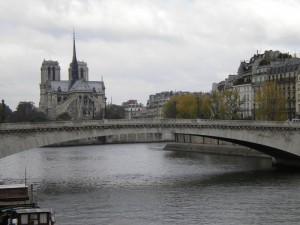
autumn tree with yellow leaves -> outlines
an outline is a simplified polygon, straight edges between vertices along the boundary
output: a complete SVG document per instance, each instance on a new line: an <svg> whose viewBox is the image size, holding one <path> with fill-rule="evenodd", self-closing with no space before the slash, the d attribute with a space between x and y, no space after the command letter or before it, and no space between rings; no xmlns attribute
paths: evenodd
<svg viewBox="0 0 300 225"><path fill-rule="evenodd" d="M173 96L164 106L164 117L167 118L182 118L186 119L201 118L208 118L210 117L209 96L200 93L196 95L190 94L186 94L178 96Z"/></svg>
<svg viewBox="0 0 300 225"><path fill-rule="evenodd" d="M239 95L239 93L237 89L227 89L229 90L225 90L222 92L213 91L210 97L210 101L211 117L213 119L218 119L235 120L240 119L240 117L238 113L240 109L240 107L244 102L244 100L240 100Z"/></svg>
<svg viewBox="0 0 300 225"><path fill-rule="evenodd" d="M266 81L262 86L259 91L256 92L254 97L255 107L255 118L259 120L264 120L275 121L286 120L287 116L285 112L285 97L283 92L280 88L279 85L272 81Z"/></svg>
<svg viewBox="0 0 300 225"><path fill-rule="evenodd" d="M185 94L183 95L177 96L173 96L164 106L164 117L167 118L186 118L184 119L191 118L196 118L196 99L193 95L189 94Z"/></svg>

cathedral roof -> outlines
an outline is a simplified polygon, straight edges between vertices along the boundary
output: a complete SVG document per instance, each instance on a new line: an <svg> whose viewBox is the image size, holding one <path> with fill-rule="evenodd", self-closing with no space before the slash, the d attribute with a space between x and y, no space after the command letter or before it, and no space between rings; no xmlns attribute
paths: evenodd
<svg viewBox="0 0 300 225"><path fill-rule="evenodd" d="M93 91L95 87L96 92L99 92L104 91L104 83L101 81L93 81L77 80L70 89L70 91Z"/></svg>
<svg viewBox="0 0 300 225"><path fill-rule="evenodd" d="M105 87L103 82L101 81L92 81L76 80L75 82L69 90L69 82L71 81L51 81L50 84L51 88L50 86L52 92L65 92L63 93L70 92L101 92L105 90Z"/></svg>

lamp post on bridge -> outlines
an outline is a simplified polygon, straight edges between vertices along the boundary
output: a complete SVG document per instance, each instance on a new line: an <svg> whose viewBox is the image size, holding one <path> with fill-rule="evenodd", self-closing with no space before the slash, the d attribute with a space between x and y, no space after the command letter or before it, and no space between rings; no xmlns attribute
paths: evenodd
<svg viewBox="0 0 300 225"><path fill-rule="evenodd" d="M291 100L289 97L288 101L288 105L289 109L288 116L289 121L293 120L292 119L292 115L291 106Z"/></svg>
<svg viewBox="0 0 300 225"><path fill-rule="evenodd" d="M93 100L92 104L93 102L93 106L92 111L93 109L92 114L92 118L94 121L95 108L95 104Z"/></svg>
<svg viewBox="0 0 300 225"><path fill-rule="evenodd" d="M5 113L6 109L5 103L3 98L2 100L2 115L1 122L4 122L5 120L5 115L6 111Z"/></svg>
<svg viewBox="0 0 300 225"><path fill-rule="evenodd" d="M200 118L199 114L200 110L199 107L200 109L200 105L199 101L200 99L198 95L197 94L196 100L197 98L197 118Z"/></svg>
<svg viewBox="0 0 300 225"><path fill-rule="evenodd" d="M256 106L256 105L257 104L253 103L253 120L257 119L255 118L256 114L255 116Z"/></svg>
<svg viewBox="0 0 300 225"><path fill-rule="evenodd" d="M104 113L104 119L106 119L106 113L107 109L106 111L107 104L106 103L107 99L108 98L104 97L105 104Z"/></svg>

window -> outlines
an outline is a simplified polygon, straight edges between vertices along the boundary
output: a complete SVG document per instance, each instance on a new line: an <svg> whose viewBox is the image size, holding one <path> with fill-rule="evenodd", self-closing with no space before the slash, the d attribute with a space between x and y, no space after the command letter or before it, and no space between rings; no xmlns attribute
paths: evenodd
<svg viewBox="0 0 300 225"><path fill-rule="evenodd" d="M48 80L51 80L51 76L50 73L51 75L51 70L49 66L48 68Z"/></svg>
<svg viewBox="0 0 300 225"><path fill-rule="evenodd" d="M21 224L25 224L24 225L28 224L28 215L26 214L21 214Z"/></svg>
<svg viewBox="0 0 300 225"><path fill-rule="evenodd" d="M84 72L82 67L80 70L80 71L81 76L80 74L81 77L79 78L83 79L83 76Z"/></svg>
<svg viewBox="0 0 300 225"><path fill-rule="evenodd" d="M55 80L55 67L52 67L53 75L53 80Z"/></svg>
<svg viewBox="0 0 300 225"><path fill-rule="evenodd" d="M46 224L47 224L47 213L41 213L40 216L40 223L43 224L41 223Z"/></svg>
<svg viewBox="0 0 300 225"><path fill-rule="evenodd" d="M37 219L37 214L30 214L30 219Z"/></svg>
<svg viewBox="0 0 300 225"><path fill-rule="evenodd" d="M33 224L33 225L37 225L38 223L38 215L36 214L30 214L30 225Z"/></svg>

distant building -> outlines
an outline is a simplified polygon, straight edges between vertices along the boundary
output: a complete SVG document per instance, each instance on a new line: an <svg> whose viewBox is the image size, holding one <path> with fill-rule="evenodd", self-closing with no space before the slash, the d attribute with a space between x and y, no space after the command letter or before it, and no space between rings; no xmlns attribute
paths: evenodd
<svg viewBox="0 0 300 225"><path fill-rule="evenodd" d="M39 110L45 113L49 119L54 119L62 113L67 113L74 119L85 119L102 118L103 116L105 105L105 86L103 81L89 81L88 70L87 63L83 62L77 61L75 43L75 36L74 34L73 43L73 58L68 71L69 75L69 80L61 80L60 73L60 67L58 61L44 60L41 67L40 99L39 106Z"/></svg>
<svg viewBox="0 0 300 225"><path fill-rule="evenodd" d="M254 106L254 98L255 92L257 92L265 81L276 81L285 94L286 102L286 114L288 118L300 118L300 104L297 104L300 99L300 59L292 56L287 53L282 53L279 51L274 51L270 50L263 53L265 54L255 54L248 62L244 61L241 62L236 75L230 75L225 80L218 83L213 83L212 90L215 91L225 91L223 90L234 88L239 90L240 100L243 100L243 104L241 105L239 113L242 118L251 118Z"/></svg>
<svg viewBox="0 0 300 225"><path fill-rule="evenodd" d="M190 92L183 92L179 91L175 92L171 91L166 91L164 92L154 94L156 95L151 95L149 96L149 100L147 101L146 112L146 117L149 118L163 118L163 110L164 104L166 104L171 97L178 95L186 94Z"/></svg>
<svg viewBox="0 0 300 225"><path fill-rule="evenodd" d="M124 106L125 112L125 119L130 119L141 118L143 115L140 113L145 111L145 106L144 108L143 104L137 102L137 100L129 100L126 102L122 103L123 108Z"/></svg>
<svg viewBox="0 0 300 225"><path fill-rule="evenodd" d="M299 104L296 100L296 98L299 99L300 90L296 88L299 82L300 70L300 59L289 59L291 60L286 60L279 64L270 67L267 74L268 76L268 80L273 81L277 83L284 94L285 96L285 100L286 104L285 109L285 113L287 114L288 118L299 118L300 115Z"/></svg>

